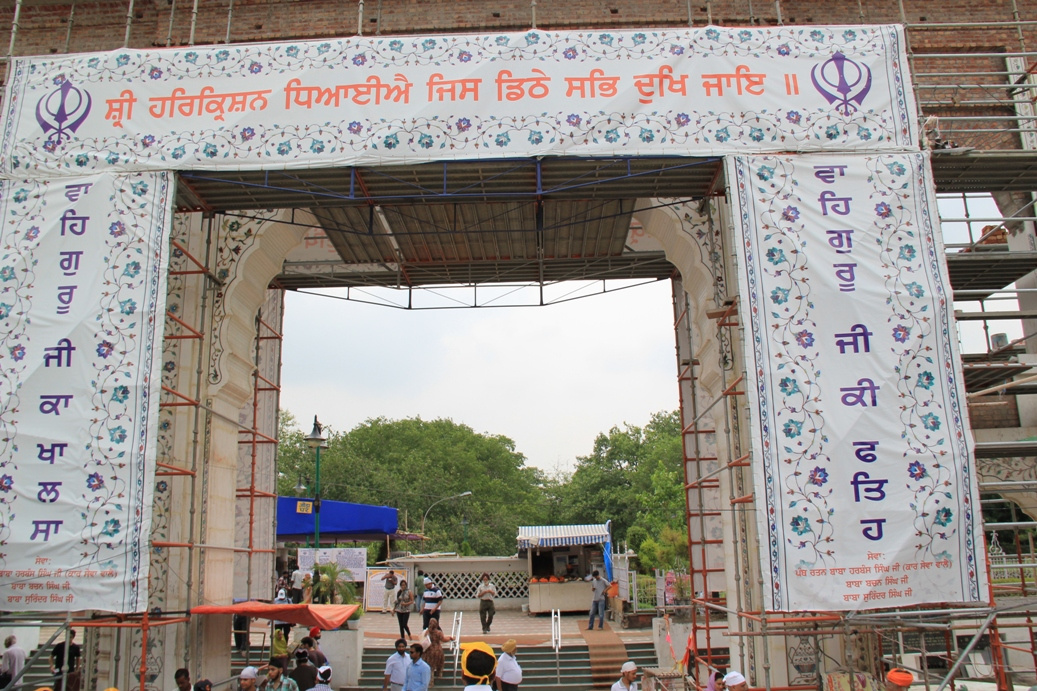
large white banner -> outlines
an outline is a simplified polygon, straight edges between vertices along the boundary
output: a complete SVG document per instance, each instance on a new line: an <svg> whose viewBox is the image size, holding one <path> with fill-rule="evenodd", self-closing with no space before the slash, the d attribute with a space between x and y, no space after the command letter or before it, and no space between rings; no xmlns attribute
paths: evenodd
<svg viewBox="0 0 1037 691"><path fill-rule="evenodd" d="M976 477L945 263L927 154L909 154L776 157L734 157L728 161L740 247L740 315L748 328L745 343L763 574L769 581L769 607L776 610L852 610L938 602L983 602L987 595Z"/></svg>
<svg viewBox="0 0 1037 691"><path fill-rule="evenodd" d="M147 602L150 533L167 263L172 192L169 173L139 173L120 175L103 174L55 181L0 179L0 417L0 611L60 611L93 609L120 612L143 612Z"/></svg>
<svg viewBox="0 0 1037 691"><path fill-rule="evenodd" d="M316 562L322 564L336 563L339 568L349 571L349 580L356 582L363 582L366 576L368 552L366 548L356 547L358 548L324 548L317 550L310 548L299 548L297 557L299 568L304 571L312 571Z"/></svg>
<svg viewBox="0 0 1037 691"><path fill-rule="evenodd" d="M706 155L736 152L916 149L917 125L901 27L856 25L562 32L379 38L359 37L324 41L139 50L12 59L6 91L0 170L20 175L143 169L275 169L535 156L643 156Z"/></svg>

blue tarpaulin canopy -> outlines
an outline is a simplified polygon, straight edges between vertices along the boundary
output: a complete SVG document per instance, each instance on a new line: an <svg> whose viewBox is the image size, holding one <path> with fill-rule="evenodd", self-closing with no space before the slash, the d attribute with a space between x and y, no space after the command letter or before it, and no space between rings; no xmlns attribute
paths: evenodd
<svg viewBox="0 0 1037 691"><path fill-rule="evenodd" d="M320 528L322 541L326 539L373 540L384 539L386 535L395 536L398 528L397 509L388 507L327 500L322 500L320 512ZM277 497L277 539L312 538L314 531L313 500L309 498Z"/></svg>

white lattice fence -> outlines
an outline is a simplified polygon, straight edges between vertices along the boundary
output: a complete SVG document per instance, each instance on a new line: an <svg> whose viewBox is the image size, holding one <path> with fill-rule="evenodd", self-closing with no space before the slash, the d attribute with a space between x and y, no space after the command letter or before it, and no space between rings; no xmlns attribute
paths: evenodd
<svg viewBox="0 0 1037 691"><path fill-rule="evenodd" d="M425 572L440 588L447 599L466 599L475 598L477 590L483 571L477 572ZM491 580L497 587L497 597L502 599L511 598L528 598L528 586L526 573L517 572L490 572Z"/></svg>

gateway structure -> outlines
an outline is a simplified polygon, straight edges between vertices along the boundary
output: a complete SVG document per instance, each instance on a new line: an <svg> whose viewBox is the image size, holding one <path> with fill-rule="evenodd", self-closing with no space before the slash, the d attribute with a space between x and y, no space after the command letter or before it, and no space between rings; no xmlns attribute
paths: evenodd
<svg viewBox="0 0 1037 691"><path fill-rule="evenodd" d="M952 660L984 641L997 682L1034 673L1026 604L993 615L1027 587L1030 557L1000 563L991 586L979 491L1009 493L1025 509L1033 490L1027 380L1029 336L961 357L957 332L963 322L1028 319L1028 274L1037 266L1030 195L1034 187L1031 25L1021 10L960 8L970 23L932 24L915 9L864 6L815 26L810 7L774 5L762 20L751 5L708 3L702 11L659 3L617 4L604 16L575 16L595 30L572 28L572 9L501 8L473 33L443 17L437 3L419 19L389 1L359 18L376 36L314 35L315 24L346 35L353 29L313 20L331 7L317 3L127 7L122 45L105 45L82 24L105 21L112 7L69 8L63 41L51 29L54 6L12 8L12 54L8 67L0 148L0 298L3 425L0 608L21 612L112 612L134 616L133 634L120 637L93 620L86 669L100 683L159 687L184 663L213 679L228 675L229 619L167 615L256 595L272 571L273 456L282 290L310 286L378 286L403 290L411 307L423 306L426 286L461 285L473 304L488 285L553 285L571 279L670 279L673 284L694 593L691 674L702 683L709 667L736 667L764 687L814 688L831 661L876 673L885 659L922 667ZM961 236L944 243L937 193L963 195L941 215ZM977 219L970 210L976 191L991 194L999 212ZM293 17L306 17L298 34L264 33L263 11L289 32ZM1012 309L989 310L986 301L1006 294ZM998 428L974 444L973 426Z"/></svg>

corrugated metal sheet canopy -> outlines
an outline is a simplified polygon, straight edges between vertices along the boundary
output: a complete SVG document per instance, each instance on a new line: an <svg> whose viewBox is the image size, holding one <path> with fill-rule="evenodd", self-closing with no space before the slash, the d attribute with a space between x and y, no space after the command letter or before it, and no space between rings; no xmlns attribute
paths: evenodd
<svg viewBox="0 0 1037 691"><path fill-rule="evenodd" d="M517 539L519 548L563 546L607 543L610 539L609 528L608 524L592 524L590 525L529 526L519 526Z"/></svg>

